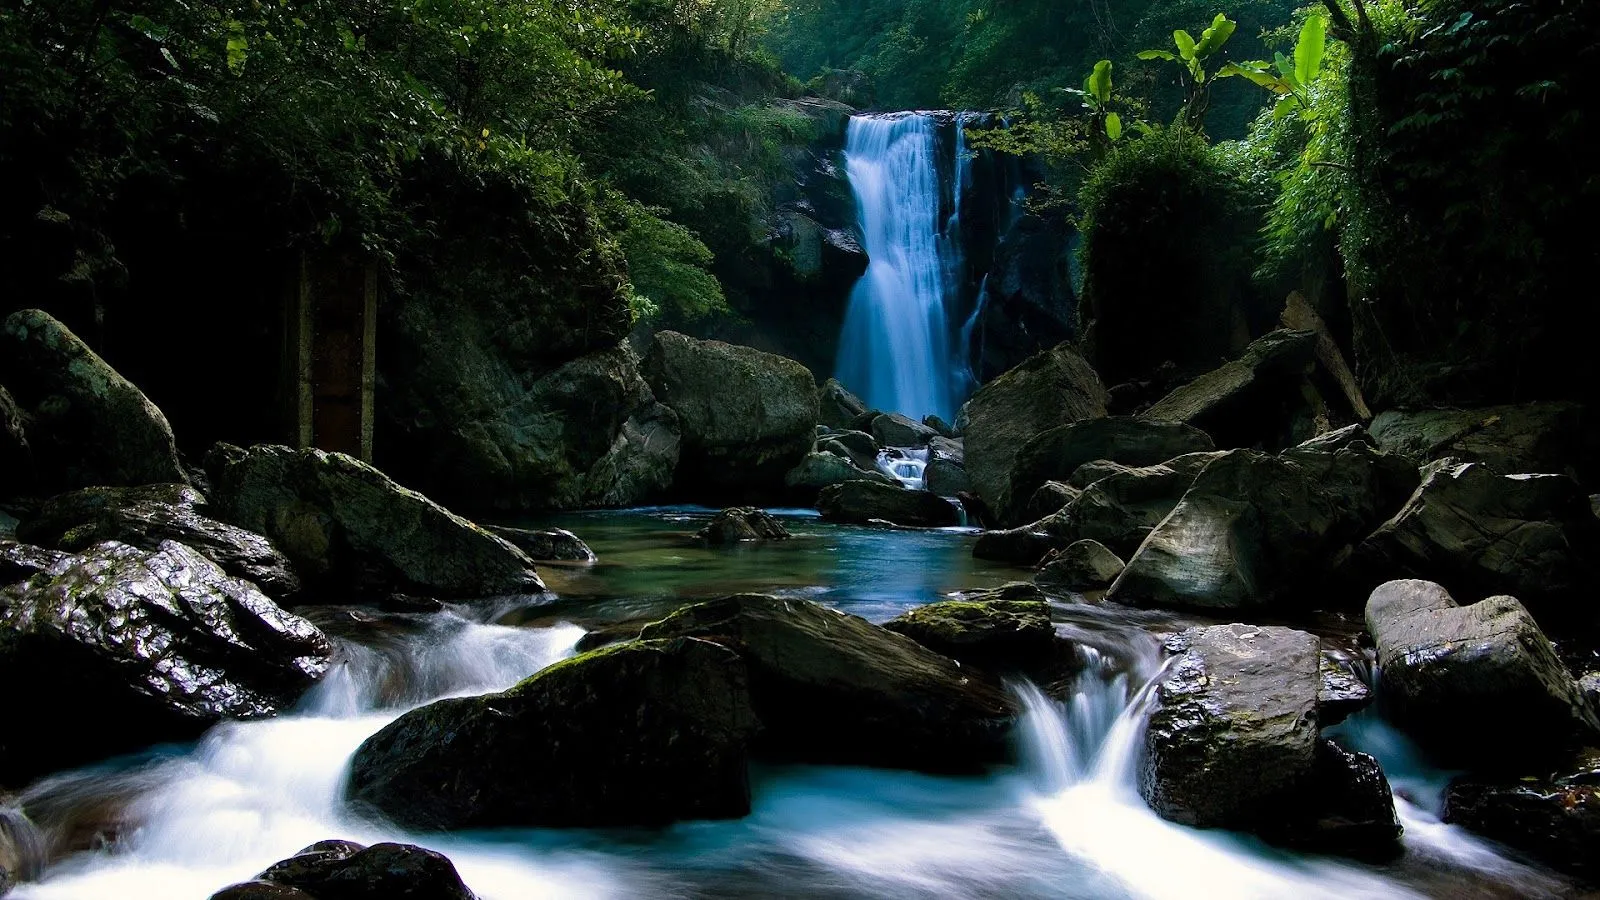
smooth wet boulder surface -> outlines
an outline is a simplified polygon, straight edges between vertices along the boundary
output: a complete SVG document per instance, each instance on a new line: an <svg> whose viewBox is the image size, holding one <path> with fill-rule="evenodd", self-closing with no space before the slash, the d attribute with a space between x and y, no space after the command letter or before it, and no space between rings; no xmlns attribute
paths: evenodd
<svg viewBox="0 0 1600 900"><path fill-rule="evenodd" d="M0 327L0 379L21 411L27 414L27 439L33 462L45 489L61 490L94 485L127 485L185 481L171 428L161 411L136 387L107 364L63 324L38 309L15 311Z"/></svg>
<svg viewBox="0 0 1600 900"><path fill-rule="evenodd" d="M1596 608L1593 595L1600 558L1600 526L1581 487L1565 475L1500 475L1480 463L1461 464L1445 461L1431 467L1406 504L1359 545L1341 572L1360 590L1368 590L1389 579L1407 577L1435 581L1468 597L1500 593L1518 597L1539 615L1554 620L1592 620Z"/></svg>
<svg viewBox="0 0 1600 900"><path fill-rule="evenodd" d="M853 616L803 600L756 595L739 595L690 606L642 630L645 640L687 635L716 641L738 652L749 665L751 693L761 728L756 750L769 759L826 764L859 764L933 771L968 771L1008 757L1007 735L1015 712L1014 704L1000 688L909 639Z"/></svg>
<svg viewBox="0 0 1600 900"><path fill-rule="evenodd" d="M677 491L701 500L722 496L751 499L781 494L784 475L810 452L819 418L817 389L809 370L794 360L746 347L715 341L703 341L665 330L657 334L642 366L646 378L658 399L678 414L683 440L675 484Z"/></svg>
<svg viewBox="0 0 1600 900"><path fill-rule="evenodd" d="M1367 626L1376 643L1380 672L1379 697L1389 718L1443 761L1500 769L1555 755L1579 742L1600 738L1600 728L1573 678L1535 621L1518 600L1503 595L1460 607L1442 586L1421 580L1398 580L1382 585L1371 594L1366 610Z"/></svg>
<svg viewBox="0 0 1600 900"><path fill-rule="evenodd" d="M1600 872L1600 861L1594 850L1600 843L1600 762L1591 751L1575 765L1562 766L1560 774L1499 780L1471 776L1454 782L1447 791L1443 819L1525 852L1564 871L1592 881Z"/></svg>
<svg viewBox="0 0 1600 900"><path fill-rule="evenodd" d="M828 378L818 390L819 412L817 423L833 429L843 430L851 428L854 421L867 412L866 404L835 378Z"/></svg>
<svg viewBox="0 0 1600 900"><path fill-rule="evenodd" d="M357 900L476 900L476 895L465 885L452 862L442 854L412 844L380 843L367 848L350 841L321 841L268 868L252 881L227 888L212 896L212 900Z"/></svg>
<svg viewBox="0 0 1600 900"><path fill-rule="evenodd" d="M1584 407L1571 402L1545 402L1471 409L1455 409L1382 412L1373 419L1369 430L1378 448L1404 455L1420 465L1444 458L1455 458L1465 462L1480 462L1501 473L1572 473L1584 457Z"/></svg>
<svg viewBox="0 0 1600 900"><path fill-rule="evenodd" d="M1104 545L1092 540L1080 540L1069 545L1046 564L1035 576L1035 582L1044 587L1076 591L1099 590L1109 587L1125 567L1125 563Z"/></svg>
<svg viewBox="0 0 1600 900"><path fill-rule="evenodd" d="M875 468L865 469L859 468L849 457L831 452L809 453L797 466L785 475L784 483L798 502L812 504L823 489L833 485L854 481L874 482L899 487L899 481Z"/></svg>
<svg viewBox="0 0 1600 900"><path fill-rule="evenodd" d="M943 601L917 607L885 623L885 629L904 635L935 652L963 662L994 669L1023 670L1036 666L1051 655L1055 646L1055 631L1051 623L1049 605L1041 593L1027 585L1014 585L1012 589L989 592L966 599Z"/></svg>
<svg viewBox="0 0 1600 900"><path fill-rule="evenodd" d="M251 719L273 715L294 703L328 668L333 651L326 637L310 623L280 609L250 584L231 577L193 550L168 541L152 552L109 541L65 559L44 573L0 591L0 681L29 688L11 692L11 713L17 722L53 722L51 727L11 728L0 734L0 777L17 780L166 741L188 740L225 718Z"/></svg>
<svg viewBox="0 0 1600 900"><path fill-rule="evenodd" d="M1277 330L1252 342L1240 357L1172 391L1140 415L1155 420L1186 423L1205 431L1222 448L1264 445L1275 449L1296 442L1290 439L1305 401L1301 388L1315 358L1317 334L1309 331Z"/></svg>
<svg viewBox="0 0 1600 900"><path fill-rule="evenodd" d="M1011 509L1010 478L1016 455L1028 441L1047 430L1082 420L1106 416L1107 393L1093 369L1070 346L1063 344L1035 356L981 388L964 407L963 418L966 467L977 494L991 510L1002 512Z"/></svg>
<svg viewBox="0 0 1600 900"><path fill-rule="evenodd" d="M940 458L933 458L927 464L924 471L924 487L927 492L943 497L954 497L971 491L972 485L964 467L958 463Z"/></svg>
<svg viewBox="0 0 1600 900"><path fill-rule="evenodd" d="M22 581L47 571L71 555L63 552L14 541L0 540L0 588Z"/></svg>
<svg viewBox="0 0 1600 900"><path fill-rule="evenodd" d="M1131 556L1154 528L1172 512L1202 470L1222 454L1212 453L1194 453L1178 457L1156 466L1132 467L1116 466L1083 488L1077 497L1062 510L1038 523L1038 528L1057 536L1060 548L1079 540L1097 540L1124 559Z"/></svg>
<svg viewBox="0 0 1600 900"><path fill-rule="evenodd" d="M1318 709L1319 723L1324 727L1334 725L1365 708L1373 702L1374 697L1372 689L1348 664L1345 660L1326 650L1322 653L1319 670L1321 682L1318 692Z"/></svg>
<svg viewBox="0 0 1600 900"><path fill-rule="evenodd" d="M740 817L749 812L747 748L755 726L744 662L728 648L697 639L662 639L615 644L551 666L505 692L478 697L441 700L406 714L365 741L352 758L347 793L350 800L407 828L433 830L503 827L585 827L664 824L679 820Z"/></svg>
<svg viewBox="0 0 1600 900"><path fill-rule="evenodd" d="M820 492L816 506L825 520L864 525L877 520L912 527L943 527L959 525L961 521L960 508L932 492L907 490L902 487L863 481L853 481L827 487Z"/></svg>
<svg viewBox="0 0 1600 900"><path fill-rule="evenodd" d="M867 430L884 447L917 448L926 447L933 438L941 436L937 431L898 413L883 413L873 417Z"/></svg>
<svg viewBox="0 0 1600 900"><path fill-rule="evenodd" d="M789 539L793 536L777 518L763 510L752 507L738 507L722 510L695 535L701 541L710 545L724 545L742 542L776 541Z"/></svg>
<svg viewBox="0 0 1600 900"><path fill-rule="evenodd" d="M1188 453L1206 452L1213 449L1212 439L1200 430L1186 424L1122 416L1076 422L1045 431L1027 441L1017 452L1010 476L1009 493L1014 506L1009 515L1019 520L1026 514L1023 505L1046 481L1067 481L1083 464L1103 460L1134 467L1156 465Z"/></svg>
<svg viewBox="0 0 1600 900"><path fill-rule="evenodd" d="M206 514L207 498L188 485L164 484L117 488L87 488L52 497L34 515L19 525L18 536L23 540L69 552L77 552L104 541L116 541L152 551L168 540L183 544L220 566L227 574L249 581L277 602L292 602L301 591L301 584L290 560L263 535L216 520Z"/></svg>
<svg viewBox="0 0 1600 900"><path fill-rule="evenodd" d="M556 528L535 530L501 526L483 526L486 531L509 542L537 562L575 562L584 563L595 562L598 558L591 548L575 534L568 530Z"/></svg>
<svg viewBox="0 0 1600 900"><path fill-rule="evenodd" d="M1359 444L1333 453L1297 450L1277 457L1250 450L1229 451L1208 463L1173 510L1143 541L1110 591L1109 599L1133 605L1210 609L1230 609L1274 606L1289 612L1308 608L1343 552L1400 503L1398 477L1413 472L1408 464Z"/></svg>
<svg viewBox="0 0 1600 900"><path fill-rule="evenodd" d="M263 444L246 450L220 444L207 456L207 469L213 481L212 511L222 519L270 538L275 546L292 559L308 586L329 596L345 591L350 599L401 592L446 598L465 598L542 593L545 589L526 553L415 492L402 487L374 468L344 454Z"/></svg>

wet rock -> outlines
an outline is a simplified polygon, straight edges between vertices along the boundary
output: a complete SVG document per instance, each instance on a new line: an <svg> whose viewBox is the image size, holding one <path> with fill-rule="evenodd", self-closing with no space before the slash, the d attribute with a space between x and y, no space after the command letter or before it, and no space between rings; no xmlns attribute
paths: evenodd
<svg viewBox="0 0 1600 900"><path fill-rule="evenodd" d="M1125 567L1125 563L1104 545L1092 540L1080 540L1069 545L1044 566L1035 576L1035 582L1044 587L1075 591L1100 590L1109 587Z"/></svg>
<svg viewBox="0 0 1600 900"><path fill-rule="evenodd" d="M964 407L966 468L978 495L992 511L1002 512L1011 509L1010 475L1017 454L1028 441L1046 430L1081 420L1101 417L1106 414L1107 392L1092 368L1070 347L1065 344L1035 356L981 388Z"/></svg>
<svg viewBox="0 0 1600 900"><path fill-rule="evenodd" d="M46 571L68 558L69 554L54 550L14 541L0 540L0 588L19 582Z"/></svg>
<svg viewBox="0 0 1600 900"><path fill-rule="evenodd" d="M1228 451L1203 468L1177 506L1138 547L1107 597L1130 605L1210 609L1275 608L1292 612L1310 607L1327 588L1327 575L1345 551L1398 503L1394 474L1411 472L1410 466L1370 450L1363 443L1334 453L1299 451L1278 458L1250 450Z"/></svg>
<svg viewBox="0 0 1600 900"><path fill-rule="evenodd" d="M1584 457L1583 407L1571 402L1547 402L1461 410L1387 411L1374 417L1369 430L1379 448L1403 455L1420 465L1447 457L1484 464L1500 473L1572 473Z"/></svg>
<svg viewBox="0 0 1600 900"><path fill-rule="evenodd" d="M1037 490L1028 501L1025 514L1034 522L1055 514L1067 507L1081 495L1081 489L1056 481L1048 481Z"/></svg>
<svg viewBox="0 0 1600 900"><path fill-rule="evenodd" d="M784 475L810 452L819 418L817 389L809 370L793 360L749 348L715 341L701 341L668 330L657 334L644 362L644 374L659 400L679 414L684 442L675 482L676 490L697 497L757 497L781 494Z"/></svg>
<svg viewBox="0 0 1600 900"><path fill-rule="evenodd" d="M528 557L536 562L571 562L588 563L597 561L597 556L588 545L572 532L564 529L553 529L533 530L500 526L483 526L486 531L505 540L524 552Z"/></svg>
<svg viewBox="0 0 1600 900"><path fill-rule="evenodd" d="M1190 424L1209 434L1221 448L1264 446L1276 448L1292 444L1293 420L1307 401L1302 391L1306 374L1313 366L1317 343L1316 332L1281 330L1269 333L1250 344L1240 357L1172 391L1143 413L1145 418Z"/></svg>
<svg viewBox="0 0 1600 900"><path fill-rule="evenodd" d="M739 817L749 812L747 746L755 725L744 664L736 653L708 641L679 638L620 643L556 664L503 693L439 701L406 714L365 741L352 758L346 795L360 807L378 812L405 828L428 830L504 827L584 827L663 824L684 819Z"/></svg>
<svg viewBox="0 0 1600 900"><path fill-rule="evenodd" d="M895 413L885 413L873 417L869 430L879 444L888 447L908 447L917 448L926 447L933 438L940 436L935 430L915 422L903 415Z"/></svg>
<svg viewBox="0 0 1600 900"><path fill-rule="evenodd" d="M1151 419L1119 416L1093 419L1068 424L1042 432L1026 442L1018 451L1011 471L1009 493L1015 505L1010 514L1019 519L1025 514L1025 503L1039 487L1049 480L1066 480L1086 463L1105 460L1132 466L1155 465L1188 453L1205 452L1213 449L1211 438L1203 432L1188 425Z"/></svg>
<svg viewBox="0 0 1600 900"><path fill-rule="evenodd" d="M543 593L544 587L527 555L513 545L398 484L374 468L344 454L262 445L246 450L220 443L207 457L206 467L214 483L212 513L227 522L267 536L292 561L310 588L327 595L384 596L399 591L451 599Z"/></svg>
<svg viewBox="0 0 1600 900"><path fill-rule="evenodd" d="M1453 783L1446 793L1444 820L1462 826L1488 838L1516 848L1548 864L1579 877L1593 880L1600 870L1593 848L1600 844L1600 762L1590 753L1576 765L1564 766L1558 774L1497 781L1473 776Z"/></svg>
<svg viewBox="0 0 1600 900"><path fill-rule="evenodd" d="M1319 739L1317 710L1320 654L1316 637L1289 628L1233 624L1191 628L1168 642L1169 651L1178 654L1157 683L1154 708L1148 722L1139 785L1144 798L1161 817L1187 825L1251 831L1275 841L1339 853L1393 853L1400 831L1385 779L1371 757L1347 753Z"/></svg>
<svg viewBox="0 0 1600 900"><path fill-rule="evenodd" d="M1096 460L1081 465L1063 482L1049 482L1045 484L1063 484L1079 493L1101 479L1143 467L1139 466L1131 466L1109 460Z"/></svg>
<svg viewBox="0 0 1600 900"><path fill-rule="evenodd" d="M878 443L871 435L860 431L846 430L831 433L825 439L818 442L818 450L847 458L858 468L867 471L875 471L877 461L881 448Z"/></svg>
<svg viewBox="0 0 1600 900"><path fill-rule="evenodd" d="M44 836L22 810L9 805L0 797L0 896L4 896L20 883L37 879L43 870L47 855Z"/></svg>
<svg viewBox="0 0 1600 900"><path fill-rule="evenodd" d="M1373 699L1373 692L1364 680L1360 677L1341 659L1327 651L1323 651L1319 665L1320 685L1318 692L1318 711L1319 723L1325 727L1336 724L1370 705Z"/></svg>
<svg viewBox="0 0 1600 900"><path fill-rule="evenodd" d="M790 539L791 535L777 518L758 508L748 507L728 508L720 512L695 535L699 540L710 545L724 545L747 541L773 541Z"/></svg>
<svg viewBox="0 0 1600 900"><path fill-rule="evenodd" d="M935 652L969 664L995 669L1024 670L1035 666L1051 656L1055 643L1055 632L1051 623L1048 602L1033 588L1033 595L1030 599L991 599L983 595L961 600L942 601L918 607L884 624L885 629L904 635ZM1008 591L1012 596L1027 591ZM1017 588L1032 588L1029 584Z"/></svg>
<svg viewBox="0 0 1600 900"><path fill-rule="evenodd" d="M0 379L27 420L26 440L42 486L47 490L61 490L94 485L128 485L185 481L170 425L159 409L137 388L108 365L64 325L39 309L26 309L11 314L0 328Z"/></svg>
<svg viewBox="0 0 1600 900"><path fill-rule="evenodd" d="M813 453L807 455L798 466L785 475L784 482L797 502L813 504L821 491L830 486L855 481L876 483L899 488L899 482L891 476L875 468L864 470L859 468L848 459L832 453Z"/></svg>
<svg viewBox="0 0 1600 900"><path fill-rule="evenodd" d="M220 566L227 574L249 581L277 602L293 602L301 592L301 583L289 559L260 534L219 521L206 515L206 498L194 488L179 484L159 484L134 487L100 487L86 488L53 497L19 527L19 538L68 552L77 552L105 541L116 541L153 552L166 540L185 545Z"/></svg>
<svg viewBox="0 0 1600 900"><path fill-rule="evenodd" d="M1361 425L1350 425L1335 430L1329 431L1300 443L1293 449L1326 452L1335 452L1359 442L1375 446L1375 441ZM1379 447L1387 452L1392 452L1385 448Z"/></svg>
<svg viewBox="0 0 1600 900"><path fill-rule="evenodd" d="M959 507L932 492L906 490L900 487L865 481L853 481L824 488L818 498L817 507L825 520L864 525L877 519L909 527L943 527L959 525L961 520Z"/></svg>
<svg viewBox="0 0 1600 900"><path fill-rule="evenodd" d="M1472 596L1501 593L1517 596L1542 616L1558 619L1592 618L1594 609L1591 594L1596 582L1595 560L1600 559L1600 525L1590 509L1588 499L1574 481L1563 475L1499 475L1482 464L1445 462L1430 467L1416 491L1398 512L1359 545L1341 573L1365 591L1391 578L1412 577L1436 581L1453 591Z"/></svg>
<svg viewBox="0 0 1600 900"><path fill-rule="evenodd" d="M984 531L974 543L973 554L975 558L1030 567L1040 564L1048 554L1065 546L1068 542L1061 537L1033 526L1024 526L1019 528Z"/></svg>
<svg viewBox="0 0 1600 900"><path fill-rule="evenodd" d="M830 378L818 389L819 407L818 423L836 430L849 430L854 420L864 414L867 410L865 403L847 389L835 378Z"/></svg>
<svg viewBox="0 0 1600 900"><path fill-rule="evenodd" d="M938 436L950 439L956 436L954 428L938 415L928 414L923 417L921 425L933 430Z"/></svg>
<svg viewBox="0 0 1600 900"><path fill-rule="evenodd" d="M168 541L152 552L109 541L56 563L49 571L0 591L0 681L31 687L11 693L10 710L16 721L52 721L52 728L13 729L0 735L0 770L9 779L61 769L161 742L191 739L224 718L249 719L270 716L291 704L326 672L333 652L326 637L307 621L283 611L248 583L231 577L190 548Z"/></svg>
<svg viewBox="0 0 1600 900"><path fill-rule="evenodd" d="M476 895L465 885L450 859L439 853L409 844L381 843L366 848L349 841L322 841L307 848L295 856L273 865L251 882L230 887L213 896L212 900L296 900L302 898L321 900L476 900Z"/></svg>
<svg viewBox="0 0 1600 900"><path fill-rule="evenodd" d="M1375 640L1380 671L1379 696L1390 719L1447 764L1462 763L1488 768L1514 767L1600 735L1600 726L1563 662L1526 609L1514 597L1492 597L1463 608L1441 586L1421 580L1398 580L1382 585L1372 593L1366 608L1367 627Z"/></svg>
<svg viewBox="0 0 1600 900"><path fill-rule="evenodd" d="M970 771L985 763L1006 758L1009 726L1015 711L1011 700L995 685L966 672L955 663L905 638L853 616L803 600L741 594L688 607L642 630L642 639L691 636L713 640L737 651L749 665L751 697L762 728L756 748L767 758L823 764L870 765L932 771Z"/></svg>
<svg viewBox="0 0 1600 900"><path fill-rule="evenodd" d="M934 437L929 443L930 458L954 463L965 468L965 444L963 438Z"/></svg>
<svg viewBox="0 0 1600 900"><path fill-rule="evenodd" d="M960 494L970 492L972 485L964 467L960 464L936 458L929 461L924 471L924 485L927 492L943 497L954 497Z"/></svg>
<svg viewBox="0 0 1600 900"><path fill-rule="evenodd" d="M31 448L26 437L25 416L8 391L0 385L0 499L16 497L37 493L38 488Z"/></svg>

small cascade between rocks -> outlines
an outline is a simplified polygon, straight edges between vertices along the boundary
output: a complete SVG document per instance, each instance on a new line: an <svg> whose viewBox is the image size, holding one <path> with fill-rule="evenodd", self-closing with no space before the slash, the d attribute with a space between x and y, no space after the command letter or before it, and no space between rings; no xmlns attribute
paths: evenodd
<svg viewBox="0 0 1600 900"><path fill-rule="evenodd" d="M908 490L922 490L925 486L925 471L931 454L927 448L904 448L892 447L880 451L877 458L877 469L900 481Z"/></svg>

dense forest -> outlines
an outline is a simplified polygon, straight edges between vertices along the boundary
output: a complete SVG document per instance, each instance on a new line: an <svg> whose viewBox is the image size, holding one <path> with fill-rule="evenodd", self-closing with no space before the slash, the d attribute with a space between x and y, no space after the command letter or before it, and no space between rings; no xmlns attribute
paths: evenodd
<svg viewBox="0 0 1600 900"><path fill-rule="evenodd" d="M0 683L10 688L0 743L0 897L217 900L515 900L526 897L1106 898L1592 898L1600 871L1600 354L1594 353L1600 198L1600 1L1579 0L0 0Z"/></svg>

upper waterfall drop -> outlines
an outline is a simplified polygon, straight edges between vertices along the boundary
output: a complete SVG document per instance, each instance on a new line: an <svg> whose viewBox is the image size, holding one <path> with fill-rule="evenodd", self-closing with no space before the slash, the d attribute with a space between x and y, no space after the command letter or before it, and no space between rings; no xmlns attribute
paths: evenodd
<svg viewBox="0 0 1600 900"><path fill-rule="evenodd" d="M946 297L953 247L941 236L941 194L937 162L937 125L934 117L920 112L851 117L847 131L846 170L856 200L869 266L853 288L840 340L835 376L873 408L919 418L932 413L951 421L956 408L953 336L947 326Z"/></svg>

